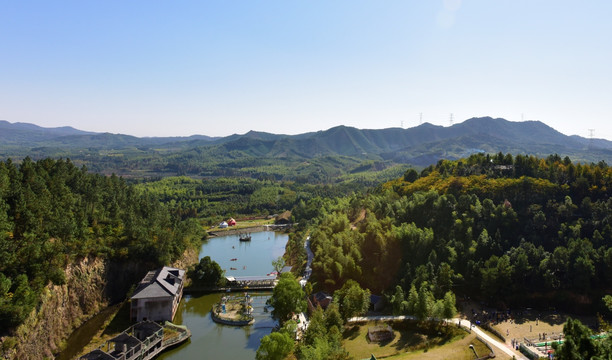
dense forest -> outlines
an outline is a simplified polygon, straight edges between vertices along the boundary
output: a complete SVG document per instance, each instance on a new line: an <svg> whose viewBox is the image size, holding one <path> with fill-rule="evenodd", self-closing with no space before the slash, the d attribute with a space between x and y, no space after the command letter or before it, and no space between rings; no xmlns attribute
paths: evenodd
<svg viewBox="0 0 612 360"><path fill-rule="evenodd" d="M121 262L135 261L148 263L152 266L168 264L179 258L189 246L196 246L205 235L202 225L211 225L230 216L249 215L265 215L278 213L316 197L331 198L341 196L366 187L383 179L389 179L405 171L406 167L380 167L375 163L363 163L351 173L345 174L330 183L309 184L305 181L277 181L272 179L235 178L193 179L186 177L173 177L149 180L137 180L91 173L85 166L79 167L69 160L45 160L34 161L27 157L17 164L9 160L0 163L0 277L0 327L6 331L19 325L39 302L44 287L49 283L62 284L65 280L65 267L77 260L89 256L101 257Z"/></svg>
<svg viewBox="0 0 612 360"><path fill-rule="evenodd" d="M184 176L156 179L134 180L137 190L153 197L164 204L180 218L197 218L207 225L212 225L231 216L238 217L256 215L269 215L278 213L315 198L336 198L356 192L362 192L382 182L401 176L406 170L407 166L395 166L388 169L385 164L377 162L365 162L348 174L339 175L322 182L314 181L275 180L274 176L248 177L224 177L195 179ZM280 164L276 167L289 171Z"/></svg>
<svg viewBox="0 0 612 360"><path fill-rule="evenodd" d="M199 244L204 235L198 222L193 219L182 219L153 197L139 191L124 180L115 176L108 177L89 173L85 168L78 168L68 160L42 160L34 162L27 158L18 165L8 160L0 164L0 328L5 331L21 323L39 301L43 289L48 283L61 284L65 281L64 268L76 259L91 256L100 256L119 261L140 261L157 265L166 264L178 258L190 244Z"/></svg>
<svg viewBox="0 0 612 360"><path fill-rule="evenodd" d="M442 160L420 172L410 168L402 177L383 184L369 192L332 199L317 197L293 207L293 215L300 224L297 234L289 239L288 255L299 263L306 257L298 239L310 234L314 258L311 278L305 292L323 290L334 294L334 305L329 314L318 309L313 316L313 322L325 324L326 315L334 318L351 304L345 302L347 285L354 294L383 294L387 299L391 313L415 315L418 319L451 317L455 312L455 295L472 298L499 308L522 306L546 309L553 307L573 312L610 314L612 309L610 297L612 278L612 169L604 162L589 165L577 164L555 155L544 158L500 153L496 155L478 154L456 161ZM612 341L598 342L586 337L592 333L577 321L569 320L565 328L567 344L558 348L562 359L580 359L585 354L608 356ZM299 343L294 352L298 358L347 358L340 347L339 335L329 336L318 334L316 343L310 336L315 330L309 328L304 342ZM268 343L282 343L281 336L288 331L286 323L276 338L267 338L257 353L265 353L273 347Z"/></svg>
<svg viewBox="0 0 612 360"><path fill-rule="evenodd" d="M405 294L406 301L412 289L420 290L425 282L435 298L441 298L449 290L462 295L473 296L498 306L556 306L591 312L600 305L603 294L610 292L612 268L612 169L603 162L588 165L574 164L567 158L552 156L544 159L520 155L514 156L501 154L494 155L478 154L459 161L441 161L419 173L410 169L402 177L384 184L375 191L363 196L356 195L336 200L315 199L297 206L292 213L299 222L317 224L312 236L312 248L315 254L312 278L320 288L330 291L340 288L350 278L376 293L385 292L390 296Z"/></svg>
<svg viewBox="0 0 612 360"><path fill-rule="evenodd" d="M68 160L0 161L0 326L6 330L19 325L38 304L45 285L65 282L64 267L81 258L93 256L120 261L145 261L155 265L167 264L180 257L188 247L197 245L205 235L201 227L231 216L273 214L289 208L299 225L287 244L287 262L296 265L305 263L303 240L309 233L314 257L311 283L306 292L323 290L347 299L346 293L385 295L393 314L412 314L422 318L453 313L456 298L469 296L499 307L529 306L558 308L581 312L608 311L600 299L612 291L612 200L612 169L604 161L596 164L577 164L555 155L546 158L501 154L478 154L456 161L443 160L420 171L405 167L387 167L376 162L366 163L332 179L310 183L310 179L278 180L273 176L195 179L184 177L138 180L94 174ZM333 344L311 341L302 353L322 351L325 346L340 357L344 355L334 334ZM345 320L355 301L336 300L335 308ZM326 320L337 322L337 314L317 314L323 324Z"/></svg>

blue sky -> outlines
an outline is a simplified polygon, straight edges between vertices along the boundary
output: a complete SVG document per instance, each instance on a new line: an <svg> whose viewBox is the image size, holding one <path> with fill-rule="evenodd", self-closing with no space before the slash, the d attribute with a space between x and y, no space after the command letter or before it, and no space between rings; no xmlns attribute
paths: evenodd
<svg viewBox="0 0 612 360"><path fill-rule="evenodd" d="M451 112L456 123L475 116L503 117L511 121L540 120L564 133L588 136L592 128L596 137L612 139L612 1L485 0L443 0L363 1L357 0L131 1L14 1L0 0L0 119L15 122L29 122L48 127L69 125L80 129L146 136L167 136L199 134L219 136L253 130L293 134L345 125L363 128L409 127L419 125L421 112L424 121L448 127Z"/></svg>

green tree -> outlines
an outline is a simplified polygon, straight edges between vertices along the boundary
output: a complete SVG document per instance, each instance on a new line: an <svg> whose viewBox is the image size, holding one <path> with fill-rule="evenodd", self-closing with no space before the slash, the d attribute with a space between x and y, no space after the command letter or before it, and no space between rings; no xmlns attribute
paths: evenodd
<svg viewBox="0 0 612 360"><path fill-rule="evenodd" d="M592 335L591 330L576 319L569 318L563 328L564 337L564 341L562 345L553 344L556 348L555 355L555 359L566 360L598 359L599 351L597 343L589 337Z"/></svg>
<svg viewBox="0 0 612 360"><path fill-rule="evenodd" d="M393 313L395 315L399 315L403 313L405 309L404 310L405 299L404 292L401 286L397 284L395 292L391 297L390 301L392 305Z"/></svg>
<svg viewBox="0 0 612 360"><path fill-rule="evenodd" d="M325 311L325 325L327 329L331 329L332 327L336 327L340 331L343 327L344 322L343 320L337 304L332 302Z"/></svg>
<svg viewBox="0 0 612 360"><path fill-rule="evenodd" d="M279 257L275 259L272 261L272 265L274 269L279 274L285 265L285 260L283 256L279 256Z"/></svg>
<svg viewBox="0 0 612 360"><path fill-rule="evenodd" d="M313 286L311 282L307 282L304 287L304 291L306 296L308 297L312 294L313 290Z"/></svg>
<svg viewBox="0 0 612 360"><path fill-rule="evenodd" d="M268 300L273 307L272 315L282 324L289 319L291 314L305 311L306 307L306 302L304 293L300 285L293 274L289 273L283 273L273 291L272 297Z"/></svg>
<svg viewBox="0 0 612 360"><path fill-rule="evenodd" d="M434 304L434 299L428 284L427 282L423 282L419 290L418 295L418 300L415 309L414 315L420 320L425 320L432 315L433 308Z"/></svg>
<svg viewBox="0 0 612 360"><path fill-rule="evenodd" d="M415 315L417 310L417 306L419 299L419 295L414 284L412 284L409 293L407 301L406 309L409 314Z"/></svg>
<svg viewBox="0 0 612 360"><path fill-rule="evenodd" d="M327 326L325 318L325 313L321 307L317 307L310 316L309 320L309 324L304 337L304 341L306 345L313 345L316 339L325 338L327 335Z"/></svg>
<svg viewBox="0 0 612 360"><path fill-rule="evenodd" d="M265 336L261 340L260 345L256 353L256 360L282 360L293 350L294 342L288 333L282 332L274 332Z"/></svg>
<svg viewBox="0 0 612 360"><path fill-rule="evenodd" d="M334 294L334 300L339 306L340 312L345 320L355 316L363 315L368 309L370 302L370 291L367 289L362 289L356 281L352 280L348 280L341 289L337 290Z"/></svg>
<svg viewBox="0 0 612 360"><path fill-rule="evenodd" d="M403 177L404 181L409 182L413 182L418 179L419 175L416 170L415 170L411 168L405 172Z"/></svg>
<svg viewBox="0 0 612 360"><path fill-rule="evenodd" d="M602 300L604 304L608 310L608 311L612 312L612 296L610 295L605 295L602 299Z"/></svg>
<svg viewBox="0 0 612 360"><path fill-rule="evenodd" d="M195 285L208 286L224 286L226 281L224 273L219 264L212 260L209 256L204 256L191 272L190 276Z"/></svg>
<svg viewBox="0 0 612 360"><path fill-rule="evenodd" d="M443 312L442 314L445 319L449 319L454 317L455 316L457 312L456 305L456 299L454 294L450 291L448 291L445 295L443 301Z"/></svg>

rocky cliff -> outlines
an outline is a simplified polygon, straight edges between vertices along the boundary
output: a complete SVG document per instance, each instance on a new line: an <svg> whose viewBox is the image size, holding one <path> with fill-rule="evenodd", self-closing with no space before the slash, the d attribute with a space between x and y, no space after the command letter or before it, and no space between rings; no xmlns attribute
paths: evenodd
<svg viewBox="0 0 612 360"><path fill-rule="evenodd" d="M74 330L84 322L111 304L122 300L132 285L140 280L151 264L133 263L121 263L109 262L102 259L85 258L67 267L66 272L66 283L62 285L50 285L46 288L40 305L15 332L14 336L5 338L3 342L4 358L9 359L41 359L50 358L61 349L62 344Z"/></svg>

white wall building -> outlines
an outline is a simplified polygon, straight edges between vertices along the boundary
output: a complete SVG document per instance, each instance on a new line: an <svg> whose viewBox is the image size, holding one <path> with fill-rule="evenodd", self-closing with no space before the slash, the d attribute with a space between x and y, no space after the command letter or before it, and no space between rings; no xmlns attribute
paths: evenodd
<svg viewBox="0 0 612 360"><path fill-rule="evenodd" d="M157 270L149 271L140 283L131 298L131 321L138 322L146 320L157 321L172 321L182 297L185 270L168 267L164 267Z"/></svg>

